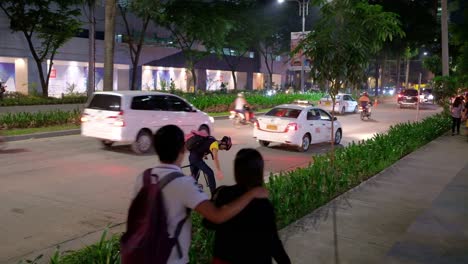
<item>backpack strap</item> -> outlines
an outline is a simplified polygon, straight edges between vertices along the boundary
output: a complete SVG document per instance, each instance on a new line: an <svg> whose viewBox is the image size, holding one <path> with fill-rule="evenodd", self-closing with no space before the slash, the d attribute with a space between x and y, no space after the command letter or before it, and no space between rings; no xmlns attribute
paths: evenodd
<svg viewBox="0 0 468 264"><path fill-rule="evenodd" d="M168 174L159 181L160 189L162 190L164 187L175 179L180 177L184 177L185 176L182 172L178 171L175 171ZM154 175L152 176L156 176L158 175Z"/></svg>
<svg viewBox="0 0 468 264"><path fill-rule="evenodd" d="M175 244L179 258L182 258L183 256L182 251L178 238L182 230L182 228L186 221L189 217L191 213L191 209L187 208L186 211L186 215L178 224L175 231L173 239L175 239Z"/></svg>
<svg viewBox="0 0 468 264"><path fill-rule="evenodd" d="M143 174L143 186L147 187L148 186L151 184L151 179L152 173L151 175L152 169L153 168L149 168L145 170Z"/></svg>

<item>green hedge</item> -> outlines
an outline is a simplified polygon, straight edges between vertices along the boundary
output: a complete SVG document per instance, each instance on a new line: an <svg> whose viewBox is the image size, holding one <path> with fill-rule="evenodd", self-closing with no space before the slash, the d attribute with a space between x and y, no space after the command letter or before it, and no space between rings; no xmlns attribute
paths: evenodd
<svg viewBox="0 0 468 264"><path fill-rule="evenodd" d="M196 107L202 111L214 113L217 112L225 112L230 110L229 106L233 103L237 96L236 94L227 94L210 93L206 94L185 94L181 95ZM267 96L255 93L246 93L245 97L249 104L253 105L257 109L262 109L272 107L280 104L291 103L295 100L302 100L317 101L324 95L321 93L289 94L278 94L271 96Z"/></svg>
<svg viewBox="0 0 468 264"><path fill-rule="evenodd" d="M67 95L62 98L57 98L49 97L47 98L39 96L29 95L25 95L18 93L14 93L7 96L7 97L0 101L0 106L14 106L35 105L39 105L62 104L83 104L87 102L87 97L82 95Z"/></svg>
<svg viewBox="0 0 468 264"><path fill-rule="evenodd" d="M80 124L80 118L81 112L77 109L72 111L64 111L58 110L39 112L28 112L10 113L0 114L0 128L5 129L32 128L39 127L44 127L56 125L69 124Z"/></svg>
<svg viewBox="0 0 468 264"><path fill-rule="evenodd" d="M224 112L228 111L229 105L236 99L236 93L222 93L218 92L198 93L185 93L177 92L176 94L186 99L199 109L208 112ZM61 98L46 98L38 96L28 96L16 93L0 101L0 106L11 106L34 105L67 104L84 104L87 100L87 96L77 95L68 95ZM279 94L272 96L266 96L260 93L246 92L246 99L253 105L259 109L271 107L280 104L288 103L294 100L299 99L314 101L318 101L322 97L322 93L290 94Z"/></svg>
<svg viewBox="0 0 468 264"><path fill-rule="evenodd" d="M391 127L386 134L377 134L370 139L352 144L344 148L336 149L333 167L331 164L330 155L315 156L313 164L305 168L300 168L293 171L270 177L267 187L270 193L270 198L276 210L278 228L282 228L306 215L346 191L352 188L391 165L406 155L440 136L448 130L451 124L449 116L443 114L439 114L427 118L420 122L414 123L402 123ZM190 251L190 257L191 263L209 263L211 256L213 233L202 227L201 218L198 214L193 214L193 226L192 243ZM116 256L118 248L118 239L114 236L111 240L107 240L107 247L102 247L103 241L65 256L63 260L55 263L66 264L82 264L119 263L118 261L112 262L104 262L102 257L91 260L77 257L78 256ZM108 252L98 254L103 248L107 248Z"/></svg>

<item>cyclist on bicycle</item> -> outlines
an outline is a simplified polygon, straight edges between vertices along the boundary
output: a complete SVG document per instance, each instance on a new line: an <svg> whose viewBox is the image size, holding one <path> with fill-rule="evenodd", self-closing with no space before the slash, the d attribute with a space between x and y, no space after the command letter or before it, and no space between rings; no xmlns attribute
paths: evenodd
<svg viewBox="0 0 468 264"><path fill-rule="evenodd" d="M221 140L217 140L213 137L210 136L205 139L195 148L190 151L189 158L191 174L194 176L196 181L198 182L198 174L200 170L206 174L211 194L213 194L216 188L215 174L211 168L206 164L204 160L209 153L212 157L216 168L216 177L221 181L224 177L220 167L220 163L218 157L218 150L229 150L232 146L231 137L224 136Z"/></svg>

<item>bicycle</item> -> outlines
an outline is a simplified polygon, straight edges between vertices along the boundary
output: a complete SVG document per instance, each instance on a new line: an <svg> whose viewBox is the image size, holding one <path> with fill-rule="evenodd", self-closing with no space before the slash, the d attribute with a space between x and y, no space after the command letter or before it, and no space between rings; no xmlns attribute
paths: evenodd
<svg viewBox="0 0 468 264"><path fill-rule="evenodd" d="M208 177L204 171L200 169L197 174L198 175L191 175L195 180L198 185L201 189L204 189L204 185L200 184L198 181L199 177L200 179L201 174L203 174L205 180L206 186L209 190L209 184ZM191 169L189 168L193 165L188 164L190 165L182 166L181 169L187 168Z"/></svg>

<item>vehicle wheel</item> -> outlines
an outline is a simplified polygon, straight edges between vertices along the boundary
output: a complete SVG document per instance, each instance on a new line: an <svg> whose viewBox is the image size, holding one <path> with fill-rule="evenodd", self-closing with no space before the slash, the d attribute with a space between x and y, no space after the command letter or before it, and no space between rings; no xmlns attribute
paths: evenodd
<svg viewBox="0 0 468 264"><path fill-rule="evenodd" d="M335 144L337 145L340 144L342 137L342 130L340 129L338 129L335 134L335 138L334 143Z"/></svg>
<svg viewBox="0 0 468 264"><path fill-rule="evenodd" d="M201 125L198 130L199 131L205 131L208 135L212 135L210 133L210 131L209 127L205 125Z"/></svg>
<svg viewBox="0 0 468 264"><path fill-rule="evenodd" d="M361 120L364 120L365 116L365 114L363 110L360 115Z"/></svg>
<svg viewBox="0 0 468 264"><path fill-rule="evenodd" d="M342 107L340 114L343 115L345 114L345 109L346 111L345 107Z"/></svg>
<svg viewBox="0 0 468 264"><path fill-rule="evenodd" d="M359 109L359 108L357 105L354 110L354 113L358 113Z"/></svg>
<svg viewBox="0 0 468 264"><path fill-rule="evenodd" d="M298 151L303 152L307 151L309 149L311 140L310 136L307 133L302 139L302 144L298 147Z"/></svg>
<svg viewBox="0 0 468 264"><path fill-rule="evenodd" d="M269 141L259 140L259 144L264 147L268 147L270 144L270 142Z"/></svg>
<svg viewBox="0 0 468 264"><path fill-rule="evenodd" d="M131 148L135 153L140 154L148 153L151 149L153 140L152 135L149 131L145 130L141 130L137 136L136 141L132 143Z"/></svg>
<svg viewBox="0 0 468 264"><path fill-rule="evenodd" d="M101 140L101 142L104 148L110 148L114 143L114 141L106 140Z"/></svg>

